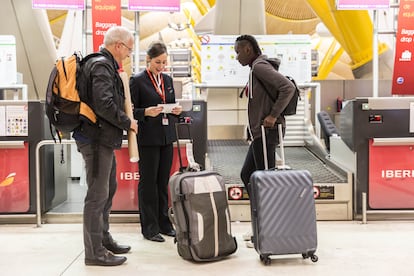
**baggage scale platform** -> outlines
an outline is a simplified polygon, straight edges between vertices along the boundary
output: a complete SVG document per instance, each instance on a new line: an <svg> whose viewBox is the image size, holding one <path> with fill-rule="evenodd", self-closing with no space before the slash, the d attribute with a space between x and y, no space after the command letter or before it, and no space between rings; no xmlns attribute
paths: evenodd
<svg viewBox="0 0 414 276"><path fill-rule="evenodd" d="M316 204L317 220L352 220L352 174L347 172L325 160L319 158L304 146L285 146L285 162L291 169L305 169L310 171L314 182L314 189ZM233 221L250 221L250 209L248 197L240 178L240 172L248 147L248 143L243 140L208 140L208 159L210 164L210 168L218 172L224 177L228 190L228 196L231 214Z"/></svg>

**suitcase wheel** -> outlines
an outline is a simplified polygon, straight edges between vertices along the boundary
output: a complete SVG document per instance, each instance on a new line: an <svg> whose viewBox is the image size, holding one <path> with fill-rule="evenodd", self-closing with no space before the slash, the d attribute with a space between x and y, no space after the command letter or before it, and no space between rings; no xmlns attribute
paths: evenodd
<svg viewBox="0 0 414 276"><path fill-rule="evenodd" d="M317 262L318 260L318 256L312 253L302 253L302 255L303 259L310 258L312 262Z"/></svg>
<svg viewBox="0 0 414 276"><path fill-rule="evenodd" d="M269 265L271 264L271 260L269 256L270 255L260 255L260 259L263 263L265 265Z"/></svg>

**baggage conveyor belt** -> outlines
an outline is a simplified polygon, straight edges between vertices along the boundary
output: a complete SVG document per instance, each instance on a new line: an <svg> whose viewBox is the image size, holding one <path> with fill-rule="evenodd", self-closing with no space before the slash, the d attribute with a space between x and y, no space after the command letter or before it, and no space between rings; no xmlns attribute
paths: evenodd
<svg viewBox="0 0 414 276"><path fill-rule="evenodd" d="M311 174L314 182L315 200L318 220L352 220L352 177L350 173L329 166L313 154L310 150L305 147L296 147L290 146L285 148L285 163L292 169L307 169ZM247 199L247 193L243 190L243 196L237 200L232 199L230 189L234 187L238 187L242 189L243 185L240 178L240 171L244 161L248 148L248 143L243 140L208 140L208 158L211 169L218 172L222 175L229 190L229 202L231 211L232 219L241 221L250 220L250 211L249 202Z"/></svg>

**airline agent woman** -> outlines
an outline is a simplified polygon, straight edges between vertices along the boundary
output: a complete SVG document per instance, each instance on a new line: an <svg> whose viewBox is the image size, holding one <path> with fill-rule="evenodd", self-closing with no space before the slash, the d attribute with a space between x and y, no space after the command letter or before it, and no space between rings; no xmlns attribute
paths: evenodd
<svg viewBox="0 0 414 276"><path fill-rule="evenodd" d="M161 42L153 42L148 49L146 58L147 68L131 77L130 82L131 97L134 108L134 118L138 120L138 132L137 136L138 148L140 156L139 167L140 178L138 188L138 194L140 214L141 231L145 239L158 242L165 242L164 238L161 234L174 237L175 232L168 217L168 184L173 156L173 144L176 140L175 125L182 110L181 106L174 107L170 113L163 113L163 107L158 107L158 104L175 103L175 94L172 78L163 72L167 64L168 55L166 46Z"/></svg>

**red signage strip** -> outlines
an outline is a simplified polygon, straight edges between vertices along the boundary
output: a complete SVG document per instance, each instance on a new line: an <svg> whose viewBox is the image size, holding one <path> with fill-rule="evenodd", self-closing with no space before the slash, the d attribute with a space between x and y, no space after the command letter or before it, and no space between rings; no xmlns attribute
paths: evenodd
<svg viewBox="0 0 414 276"><path fill-rule="evenodd" d="M400 5L398 19L398 29L396 37L396 41L394 65L392 88L392 95L414 95L414 79L412 75L413 66L412 61L412 55L414 51L414 44L413 40L414 34L414 3L410 0L400 0Z"/></svg>
<svg viewBox="0 0 414 276"><path fill-rule="evenodd" d="M121 0L92 0L92 20L93 42L93 51L95 52L99 51L99 47L103 44L103 39L106 32L111 26L121 25Z"/></svg>

